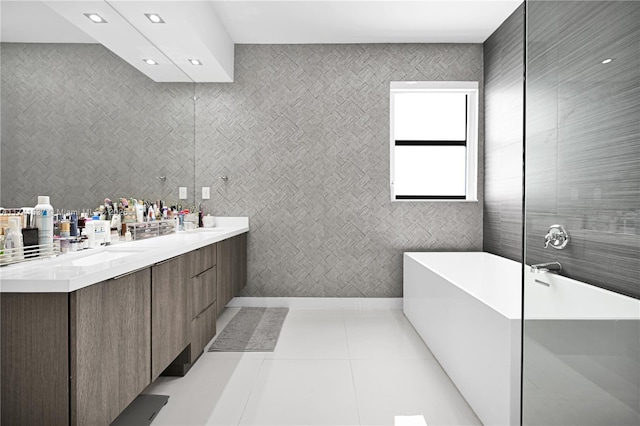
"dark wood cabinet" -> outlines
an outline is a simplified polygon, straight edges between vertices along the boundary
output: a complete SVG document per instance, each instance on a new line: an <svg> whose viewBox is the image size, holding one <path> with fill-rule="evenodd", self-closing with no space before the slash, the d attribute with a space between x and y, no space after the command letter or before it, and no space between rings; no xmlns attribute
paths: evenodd
<svg viewBox="0 0 640 426"><path fill-rule="evenodd" d="M233 297L238 296L245 287L247 283L247 269L248 265L247 260L247 241L248 233L243 233L233 238L234 240L234 265L233 282L234 284Z"/></svg>
<svg viewBox="0 0 640 426"><path fill-rule="evenodd" d="M0 424L5 425L45 425L50 426L69 425L69 386L68 293L4 293L0 295L1 307L1 361L1 395Z"/></svg>
<svg viewBox="0 0 640 426"><path fill-rule="evenodd" d="M0 295L1 309L1 401L0 420L2 425L78 425L109 425L145 387L165 371L185 372L200 355L208 342L216 335L216 318L227 303L243 289L247 276L247 234L245 233L140 270L68 293L4 293Z"/></svg>
<svg viewBox="0 0 640 426"><path fill-rule="evenodd" d="M219 244L212 244L190 253L191 274L189 295L190 319L190 363L195 362L202 352L208 342L215 336L216 326L216 320L217 276L216 254Z"/></svg>
<svg viewBox="0 0 640 426"><path fill-rule="evenodd" d="M165 369L187 346L190 341L188 303L189 262L187 256L182 255L154 265L151 269L152 282L151 287L151 333L152 339L151 362L151 381L155 380Z"/></svg>
<svg viewBox="0 0 640 426"><path fill-rule="evenodd" d="M246 286L247 274L247 232L217 243L217 315L221 312L229 301L234 297L240 294L241 290Z"/></svg>
<svg viewBox="0 0 640 426"><path fill-rule="evenodd" d="M71 406L71 425L106 425L111 423L144 389L151 381L151 293L150 289L151 275L150 268L136 272L81 289L70 294L70 366L73 373L70 384Z"/></svg>
<svg viewBox="0 0 640 426"><path fill-rule="evenodd" d="M210 268L191 278L191 301L190 305L192 306L191 314L191 318L193 318L214 302L216 301L217 293L216 287L217 275L216 265Z"/></svg>
<svg viewBox="0 0 640 426"><path fill-rule="evenodd" d="M109 425L150 382L150 268L67 293L22 293L2 294L2 403L2 425Z"/></svg>
<svg viewBox="0 0 640 426"><path fill-rule="evenodd" d="M191 322L191 362L194 363L206 348L207 343L216 335L216 303L214 302L201 312L194 317Z"/></svg>
<svg viewBox="0 0 640 426"><path fill-rule="evenodd" d="M200 248L186 254L188 266L188 276L191 277L198 275L216 265L216 252L217 244L213 244Z"/></svg>

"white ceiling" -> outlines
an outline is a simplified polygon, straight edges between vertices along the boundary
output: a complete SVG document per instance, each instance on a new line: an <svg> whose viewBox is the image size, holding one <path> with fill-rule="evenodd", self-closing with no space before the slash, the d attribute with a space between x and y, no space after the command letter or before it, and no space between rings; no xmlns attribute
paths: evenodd
<svg viewBox="0 0 640 426"><path fill-rule="evenodd" d="M421 0L406 1L396 0L329 0L317 1L295 0L282 1L208 0L0 0L0 41L7 42L51 43L101 43L155 81L233 82L233 44L377 43L483 43L523 0ZM110 24L93 24L82 13L101 12ZM159 13L167 24L149 24L143 13ZM154 57L161 65L149 67L141 61L145 57ZM205 65L196 67L188 64L188 58L199 58Z"/></svg>
<svg viewBox="0 0 640 426"><path fill-rule="evenodd" d="M318 43L483 43L518 6L523 0L493 0L387 1L338 1L334 0L316 1L213 1L213 8L224 24L233 41L238 44L295 44Z"/></svg>

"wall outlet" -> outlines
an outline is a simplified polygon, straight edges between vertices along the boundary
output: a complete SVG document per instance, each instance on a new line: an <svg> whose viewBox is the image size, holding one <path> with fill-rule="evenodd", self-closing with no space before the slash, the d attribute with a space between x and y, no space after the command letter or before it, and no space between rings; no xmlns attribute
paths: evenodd
<svg viewBox="0 0 640 426"><path fill-rule="evenodd" d="M207 200L210 199L210 187L202 187L202 198L203 200Z"/></svg>
<svg viewBox="0 0 640 426"><path fill-rule="evenodd" d="M187 199L187 187L179 187L179 199Z"/></svg>

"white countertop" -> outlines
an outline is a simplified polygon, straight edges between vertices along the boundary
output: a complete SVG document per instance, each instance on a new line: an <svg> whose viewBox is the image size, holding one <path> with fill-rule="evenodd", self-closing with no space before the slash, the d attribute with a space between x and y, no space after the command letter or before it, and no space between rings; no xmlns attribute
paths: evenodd
<svg viewBox="0 0 640 426"><path fill-rule="evenodd" d="M212 228L203 228L137 241L127 242L71 253L64 254L54 258L33 260L0 268L0 293L40 293L45 292L68 293L154 264L249 231L249 222L247 217L216 217L216 226Z"/></svg>

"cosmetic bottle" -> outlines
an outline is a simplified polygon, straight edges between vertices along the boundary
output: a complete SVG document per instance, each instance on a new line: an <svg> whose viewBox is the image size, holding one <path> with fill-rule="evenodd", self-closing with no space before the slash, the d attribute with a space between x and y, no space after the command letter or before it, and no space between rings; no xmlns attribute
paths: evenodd
<svg viewBox="0 0 640 426"><path fill-rule="evenodd" d="M78 230L78 217L76 212L72 212L70 215L70 234L72 237L76 237L79 235Z"/></svg>
<svg viewBox="0 0 640 426"><path fill-rule="evenodd" d="M64 238L67 238L71 236L71 225L70 220L66 219L63 219L60 223L60 236Z"/></svg>
<svg viewBox="0 0 640 426"><path fill-rule="evenodd" d="M122 226L121 216L118 214L114 214L111 219L110 227L112 230L114 229L118 231L118 232L121 230Z"/></svg>
<svg viewBox="0 0 640 426"><path fill-rule="evenodd" d="M84 250L90 248L89 245L89 241L86 228L83 228L81 232L80 243L80 245L83 251Z"/></svg>
<svg viewBox="0 0 640 426"><path fill-rule="evenodd" d="M38 229L39 237L40 253L45 255L52 254L53 250L53 208L50 204L50 200L49 196L38 196L38 203L35 207L36 222L36 226Z"/></svg>
<svg viewBox="0 0 640 426"><path fill-rule="evenodd" d="M4 250L5 236L2 232L2 230L0 230L0 264L4 264L8 259L5 256Z"/></svg>
<svg viewBox="0 0 640 426"><path fill-rule="evenodd" d="M5 235L5 241L4 246L5 252L13 262L23 260L24 258L24 253L23 248L24 248L22 235L20 231L20 225L21 221L20 217L9 217L9 226L8 231Z"/></svg>
<svg viewBox="0 0 640 426"><path fill-rule="evenodd" d="M85 221L85 226L84 233L86 234L87 240L87 244L88 248L94 248L95 246L95 222L93 221L87 221L86 223Z"/></svg>

